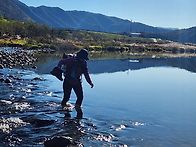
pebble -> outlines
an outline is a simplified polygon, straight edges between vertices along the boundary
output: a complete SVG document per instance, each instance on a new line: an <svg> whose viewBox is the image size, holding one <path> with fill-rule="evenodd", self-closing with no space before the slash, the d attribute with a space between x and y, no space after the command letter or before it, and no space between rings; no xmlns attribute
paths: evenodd
<svg viewBox="0 0 196 147"><path fill-rule="evenodd" d="M44 80L40 77L36 77L31 80L32 81L40 81Z"/></svg>
<svg viewBox="0 0 196 147"><path fill-rule="evenodd" d="M37 69L37 66L32 66L32 69Z"/></svg>
<svg viewBox="0 0 196 147"><path fill-rule="evenodd" d="M4 82L7 83L12 83L12 80L8 78L7 79L6 78Z"/></svg>
<svg viewBox="0 0 196 147"><path fill-rule="evenodd" d="M2 78L0 78L0 82L4 82L4 79Z"/></svg>
<svg viewBox="0 0 196 147"><path fill-rule="evenodd" d="M0 65L0 69L3 69L4 67L1 63Z"/></svg>

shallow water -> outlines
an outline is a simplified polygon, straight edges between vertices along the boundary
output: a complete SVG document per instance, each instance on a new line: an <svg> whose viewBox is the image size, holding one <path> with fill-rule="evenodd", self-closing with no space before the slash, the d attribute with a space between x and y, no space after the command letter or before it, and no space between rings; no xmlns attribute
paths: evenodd
<svg viewBox="0 0 196 147"><path fill-rule="evenodd" d="M22 70L14 69L10 70L6 69L0 70L1 76L5 78L10 74L15 76L10 78L12 79L12 84L0 83L0 115L0 137L1 141L0 146L33 146L31 145L42 146L46 139L57 136L70 136L78 145L89 146L148 146L152 147L163 146L196 146L196 128L196 87L196 58L177 58L175 59L149 59L131 60L127 59L103 60L97 60L89 61L89 70L95 86L92 90L83 77L84 99L82 110L74 110L68 111L62 110L60 106L61 98L63 96L62 83L48 73L57 64L57 59L43 59L44 63L39 63L37 71ZM73 105L77 97L73 92L70 101Z"/></svg>

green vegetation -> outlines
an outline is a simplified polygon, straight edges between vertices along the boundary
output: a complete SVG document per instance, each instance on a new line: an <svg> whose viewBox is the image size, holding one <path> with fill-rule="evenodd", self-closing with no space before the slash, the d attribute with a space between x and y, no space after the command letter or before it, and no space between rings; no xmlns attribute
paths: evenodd
<svg viewBox="0 0 196 147"><path fill-rule="evenodd" d="M44 44L50 44L50 40L48 36L50 29L47 27L42 25L38 25L34 23L30 22L21 22L12 20L8 20L1 17L0 20L0 45L3 46L7 45L8 46L17 46L30 47L36 45L38 46L39 43Z"/></svg>
<svg viewBox="0 0 196 147"><path fill-rule="evenodd" d="M58 48L64 46L64 48L78 48L85 47L90 49L95 50L108 47L119 46L119 47L124 46L125 41L126 43L141 42L141 43L148 42L152 42L152 40L150 39L133 38L123 35L97 32L77 30L61 30L53 29L43 25L39 25L31 22L22 22L0 18L0 44L9 45L13 44L16 45L20 45L29 47L37 45L35 46L41 47L45 45L52 46Z"/></svg>
<svg viewBox="0 0 196 147"><path fill-rule="evenodd" d="M0 43L2 46L2 44L6 45L10 45L14 44L19 46L23 46L28 42L24 39L0 39Z"/></svg>
<svg viewBox="0 0 196 147"><path fill-rule="evenodd" d="M182 44L174 44L170 45L171 41L166 41L159 39L146 38L138 37L130 37L126 35L111 33L96 32L90 31L79 30L61 29L56 29L50 28L44 25L36 24L32 22L21 22L12 20L8 20L1 17L0 20L0 46L20 46L29 49L40 49L49 48L57 51L70 52L76 51L80 48L86 48L92 52L100 54L108 52L107 53L115 52L118 54L136 55L138 54L142 55L147 54L152 55L150 54L154 54L169 53L167 52L173 53L171 48L176 50L177 53L180 48L180 53L183 47L185 50L187 46L182 46ZM195 50L195 47L191 49ZM190 46L187 47L190 48Z"/></svg>
<svg viewBox="0 0 196 147"><path fill-rule="evenodd" d="M42 25L38 25L34 23L30 22L21 22L13 20L9 20L2 18L0 18L0 36L7 35L12 36L17 35L21 35L21 37L35 37L42 36L46 37L49 32L49 28L46 26Z"/></svg>

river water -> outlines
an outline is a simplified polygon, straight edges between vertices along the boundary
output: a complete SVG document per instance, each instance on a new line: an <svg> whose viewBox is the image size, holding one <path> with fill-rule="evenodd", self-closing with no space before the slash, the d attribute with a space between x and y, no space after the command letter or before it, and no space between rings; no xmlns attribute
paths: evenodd
<svg viewBox="0 0 196 147"><path fill-rule="evenodd" d="M136 60L124 59L92 60L88 62L90 73L95 86L92 90L83 77L84 100L82 108L78 110L73 109L69 111L62 110L60 104L63 95L62 84L63 83L48 73L57 63L59 59L53 58L43 58L38 65L37 70L3 69L0 70L0 76L4 78L10 78L13 82L10 84L0 82L0 115L0 137L1 141L0 146L43 146L44 141L56 136L60 136L71 137L78 146L125 146L174 147L196 146L196 76L196 58L151 59L134 59ZM70 102L75 104L76 96L72 92Z"/></svg>

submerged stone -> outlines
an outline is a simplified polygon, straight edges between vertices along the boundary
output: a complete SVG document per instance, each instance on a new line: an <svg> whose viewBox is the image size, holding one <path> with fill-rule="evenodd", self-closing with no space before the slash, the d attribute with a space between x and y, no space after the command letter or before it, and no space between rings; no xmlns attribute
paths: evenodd
<svg viewBox="0 0 196 147"><path fill-rule="evenodd" d="M4 67L1 63L0 65L0 69L3 69Z"/></svg>
<svg viewBox="0 0 196 147"><path fill-rule="evenodd" d="M11 83L12 81L12 80L8 78L3 82L7 83Z"/></svg>
<svg viewBox="0 0 196 147"><path fill-rule="evenodd" d="M32 66L32 69L37 69L37 66Z"/></svg>
<svg viewBox="0 0 196 147"><path fill-rule="evenodd" d="M51 125L56 121L54 120L46 120L34 118L32 118L32 120L27 121L35 127L42 127Z"/></svg>
<svg viewBox="0 0 196 147"><path fill-rule="evenodd" d="M0 76L0 82L4 82L4 78L1 78Z"/></svg>
<svg viewBox="0 0 196 147"><path fill-rule="evenodd" d="M54 137L45 141L44 144L45 147L65 147L73 145L77 145L74 143L73 144L72 138L68 137L60 136L56 136L58 137Z"/></svg>
<svg viewBox="0 0 196 147"><path fill-rule="evenodd" d="M31 80L33 81L42 81L43 79L39 77L36 77Z"/></svg>

